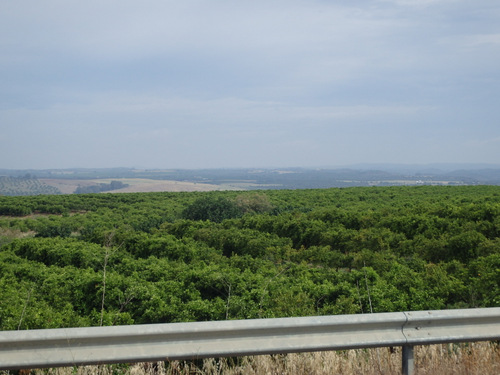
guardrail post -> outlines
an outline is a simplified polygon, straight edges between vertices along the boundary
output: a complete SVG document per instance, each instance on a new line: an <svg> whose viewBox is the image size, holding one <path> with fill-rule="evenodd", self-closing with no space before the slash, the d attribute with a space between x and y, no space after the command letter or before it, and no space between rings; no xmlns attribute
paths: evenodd
<svg viewBox="0 0 500 375"><path fill-rule="evenodd" d="M414 350L413 346L409 345L406 345L402 347L402 374L405 375L413 375L414 373Z"/></svg>

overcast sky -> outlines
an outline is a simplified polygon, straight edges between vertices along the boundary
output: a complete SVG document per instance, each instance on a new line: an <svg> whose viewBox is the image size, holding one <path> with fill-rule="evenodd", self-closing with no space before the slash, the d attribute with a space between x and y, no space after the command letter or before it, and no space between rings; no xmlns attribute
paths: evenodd
<svg viewBox="0 0 500 375"><path fill-rule="evenodd" d="M5 0L0 2L0 168L25 169L87 167L192 168L341 166L356 163L431 163L435 162L500 163L500 0L255 0L247 1L91 0L81 1L59 0Z"/></svg>

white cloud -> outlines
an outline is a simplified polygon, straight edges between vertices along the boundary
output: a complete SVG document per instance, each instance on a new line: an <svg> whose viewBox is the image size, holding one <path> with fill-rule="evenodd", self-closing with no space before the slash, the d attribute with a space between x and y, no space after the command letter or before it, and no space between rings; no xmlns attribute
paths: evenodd
<svg viewBox="0 0 500 375"><path fill-rule="evenodd" d="M488 45L493 47L498 46L500 46L500 33L497 33L493 34L482 34L467 36L465 39L466 43L471 46L479 46Z"/></svg>

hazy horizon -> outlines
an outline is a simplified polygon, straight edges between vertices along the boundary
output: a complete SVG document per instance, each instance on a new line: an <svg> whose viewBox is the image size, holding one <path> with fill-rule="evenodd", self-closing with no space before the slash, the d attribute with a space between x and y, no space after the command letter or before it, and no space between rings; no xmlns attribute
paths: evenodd
<svg viewBox="0 0 500 375"><path fill-rule="evenodd" d="M53 0L34 2L21 1L0 3L0 169L43 169L131 167L155 169L264 168L343 166L364 163L383 164L500 163L500 69L500 2L491 0L371 0L327 2L290 0L240 2L189 0L182 2L152 0L142 3L126 0L119 1L70 3Z"/></svg>
<svg viewBox="0 0 500 375"><path fill-rule="evenodd" d="M383 171L399 173L404 172L413 173L417 173L425 171L430 172L443 173L462 170L470 171L479 170L500 170L500 163L437 163L417 164L395 163L356 163L345 165L330 165L301 167L295 166L279 167L281 166L253 167L238 167L226 168L222 167L206 168L151 168L136 166L93 167L42 168L0 168L0 171L17 171L21 172L52 171L80 171L118 170L122 169L126 171L150 171L154 172L182 170L190 171L205 170L240 170L257 171L316 170L320 171L337 170L372 171Z"/></svg>

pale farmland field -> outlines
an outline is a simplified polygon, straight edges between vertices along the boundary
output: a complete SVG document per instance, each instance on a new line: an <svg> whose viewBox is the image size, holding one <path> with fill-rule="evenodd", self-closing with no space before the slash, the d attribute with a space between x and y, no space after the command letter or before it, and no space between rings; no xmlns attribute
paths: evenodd
<svg viewBox="0 0 500 375"><path fill-rule="evenodd" d="M124 192L128 193L135 192L184 192L203 191L226 190L236 190L236 188L230 186L199 183L169 180L138 179L132 178L118 178L116 179L94 179L90 180L86 179L79 180L65 179L39 179L46 184L56 187L64 194L71 194L80 186L90 186L102 183L108 184L112 181L119 181L130 186L120 189L108 192L117 193Z"/></svg>

